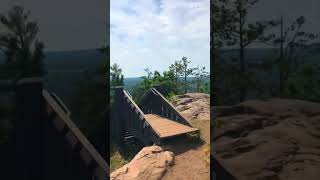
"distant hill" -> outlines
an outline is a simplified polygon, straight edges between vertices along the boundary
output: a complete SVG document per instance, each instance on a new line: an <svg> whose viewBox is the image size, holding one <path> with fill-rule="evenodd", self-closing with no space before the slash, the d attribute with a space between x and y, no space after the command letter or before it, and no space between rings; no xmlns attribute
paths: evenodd
<svg viewBox="0 0 320 180"><path fill-rule="evenodd" d="M105 62L104 55L97 50L93 49L88 50L64 51L45 52L45 56L44 63L48 72L44 79L44 87L50 91L54 92L64 101L67 106L71 107L71 101L75 88L74 83L81 79L84 71L95 71L100 63ZM5 63L5 58L4 54L0 52L0 63Z"/></svg>
<svg viewBox="0 0 320 180"><path fill-rule="evenodd" d="M48 73L45 78L45 87L49 90L55 92L67 105L71 104L72 95L75 89L74 85L76 81L80 80L83 74L86 70L90 71L94 71L97 69L98 65L104 62L104 55L97 50L78 50L76 51L66 51L46 52L46 57L44 62L48 71Z"/></svg>
<svg viewBox="0 0 320 180"><path fill-rule="evenodd" d="M47 52L45 53L46 57L44 61L48 70L50 71L77 70L92 70L97 68L98 64L102 63L104 60L104 55L97 50L79 50L75 51L63 51Z"/></svg>
<svg viewBox="0 0 320 180"><path fill-rule="evenodd" d="M262 49L256 48L257 49L254 48L250 49L245 49L244 53L245 55L246 61L249 63L259 63L263 61L268 61L273 60L278 57L279 57L279 53L278 49L272 48L266 48ZM297 50L300 58L302 60L305 62L312 63L319 63L320 55L320 44L313 44L311 45L310 45L306 48ZM228 62L233 60L234 59L238 61L239 59L239 49L222 49L220 50L219 51L219 55L222 59L223 61Z"/></svg>
<svg viewBox="0 0 320 180"><path fill-rule="evenodd" d="M130 77L128 78L124 78L124 89L128 90L129 92L132 91L135 86L141 82L142 82L142 78L138 77Z"/></svg>
<svg viewBox="0 0 320 180"><path fill-rule="evenodd" d="M131 77L127 78L124 78L124 89L128 90L129 92L133 92L132 91L135 87L137 85L143 81L144 80L140 77ZM189 77L188 76L187 81L191 82L195 80L195 77ZM204 80L207 82L211 81L209 76ZM195 91L195 87L191 87L190 91L193 92ZM185 78L181 77L179 79L181 82L185 80L183 79Z"/></svg>

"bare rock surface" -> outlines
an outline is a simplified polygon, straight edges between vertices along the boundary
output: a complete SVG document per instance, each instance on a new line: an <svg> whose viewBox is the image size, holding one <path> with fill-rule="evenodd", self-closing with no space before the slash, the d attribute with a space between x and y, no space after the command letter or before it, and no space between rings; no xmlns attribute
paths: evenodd
<svg viewBox="0 0 320 180"><path fill-rule="evenodd" d="M110 178L112 180L158 180L162 178L169 166L174 164L174 154L169 151L164 151L161 147L157 146L148 146L150 147L145 147L127 164L122 167L111 173Z"/></svg>
<svg viewBox="0 0 320 180"><path fill-rule="evenodd" d="M175 96L174 104L179 112L181 112L184 117L190 120L190 119L205 120L209 120L210 118L210 96L209 94L201 93L187 93L187 94Z"/></svg>
<svg viewBox="0 0 320 180"><path fill-rule="evenodd" d="M222 161L226 168L230 170L238 179L253 180L284 180L288 179L293 180L301 180L305 179L312 180L318 180L320 175L320 104L298 100L276 99L264 100L266 101L254 100L247 101L238 105L227 107L212 107L213 116L219 121L220 127L214 130L211 142L211 150L214 155Z"/></svg>

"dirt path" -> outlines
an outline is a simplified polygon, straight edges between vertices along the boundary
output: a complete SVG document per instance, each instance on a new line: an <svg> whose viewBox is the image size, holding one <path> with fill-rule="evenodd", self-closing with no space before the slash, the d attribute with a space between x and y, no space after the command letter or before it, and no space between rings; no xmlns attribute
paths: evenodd
<svg viewBox="0 0 320 180"><path fill-rule="evenodd" d="M192 124L192 125L200 130L200 135L201 141L196 141L190 140L186 141L185 137L174 139L167 142L163 147L165 149L171 151L175 154L175 164L170 168L162 179L165 180L210 180L210 168L206 161L208 161L209 157L207 153L209 153L210 144L210 132L209 99L209 95L205 94L197 93L185 94L187 95L178 96L174 103L177 108Z"/></svg>

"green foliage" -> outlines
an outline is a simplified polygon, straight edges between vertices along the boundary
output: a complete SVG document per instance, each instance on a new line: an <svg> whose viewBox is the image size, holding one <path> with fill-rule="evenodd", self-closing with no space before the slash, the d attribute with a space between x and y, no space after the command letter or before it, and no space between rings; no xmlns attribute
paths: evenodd
<svg viewBox="0 0 320 180"><path fill-rule="evenodd" d="M75 120L77 124L84 133L88 138L96 147L107 146L105 141L105 137L107 130L106 120L107 116L107 104L105 76L105 72L101 71L101 67L106 66L103 64L98 67L96 72L85 72L81 80L80 80L75 84L76 88L73 98L71 107L73 119Z"/></svg>
<svg viewBox="0 0 320 180"><path fill-rule="evenodd" d="M189 141L191 143L199 143L201 140L200 131L196 132L190 133L187 133L188 142Z"/></svg>
<svg viewBox="0 0 320 180"><path fill-rule="evenodd" d="M308 65L301 65L295 76L290 77L286 83L286 84L283 95L285 98L289 98L302 99L311 101L320 102L320 80L318 76L317 78L317 71L316 66L311 65L307 64Z"/></svg>
<svg viewBox="0 0 320 180"><path fill-rule="evenodd" d="M129 163L132 158L131 156L127 156L120 154L120 153L117 148L114 144L111 144L110 147L110 172L112 172L117 169L128 163Z"/></svg>
<svg viewBox="0 0 320 180"><path fill-rule="evenodd" d="M98 150L102 151L106 151L109 144L106 144L105 138L109 131L107 128L107 111L110 105L107 98L106 83L108 79L107 74L109 68L105 59L102 59L102 63L98 65L95 71L88 71L84 72L81 79L75 83L75 91L73 95L72 104L71 109L73 118L76 122L78 126ZM106 57L108 57L108 47L100 49L102 54L106 54Z"/></svg>
<svg viewBox="0 0 320 180"><path fill-rule="evenodd" d="M318 35L302 31L306 21L305 17L301 16L295 19L290 25L286 27L282 16L280 20L273 20L253 22L248 22L250 14L248 10L259 2L258 0L237 0L233 1L217 0L213 0L214 2L211 6L212 10L213 32L212 45L213 54L212 59L214 75L212 80L213 86L214 105L230 105L241 102L246 99L247 93L261 99L274 97L293 98L316 101L319 101L319 76L317 75L319 71L313 65L304 63L304 57L301 57L301 50L305 50L312 42L318 38ZM262 64L255 66L249 66L244 51L250 44L255 44L260 43L272 46L278 49L279 56L273 59L262 59ZM229 61L220 56L218 50L230 46L239 50L239 56ZM279 77L276 81L273 77ZM278 27L281 29L273 30Z"/></svg>
<svg viewBox="0 0 320 180"><path fill-rule="evenodd" d="M119 66L118 64L114 63L110 68L110 86L123 86L124 84L124 76L122 74L122 70Z"/></svg>
<svg viewBox="0 0 320 180"><path fill-rule="evenodd" d="M240 102L246 99L248 88L247 84L251 82L245 77L248 77L247 66L244 50L251 44L259 42L264 42L268 41L272 37L265 35L267 30L276 26L278 24L272 20L266 21L248 22L248 10L258 2L258 0L236 0L232 1L216 0L212 8L216 10L213 14L213 20L217 29L213 31L213 38L214 49L219 48L223 46L239 46L239 58L238 58L240 66L240 72L238 73L239 79L239 98ZM216 65L216 50L214 50L214 65ZM214 78L214 84L216 81Z"/></svg>
<svg viewBox="0 0 320 180"><path fill-rule="evenodd" d="M136 102L140 102L141 98L142 98L144 93L145 93L152 87L158 86L161 87L161 93L170 100L174 95L188 92L192 87L192 85L196 86L196 91L198 92L209 93L210 89L210 84L208 79L209 73L205 71L205 67L199 68L201 67L193 68L189 68L190 61L188 61L186 57L182 57L182 61L176 61L171 65L169 66L168 70L164 71L162 74L158 71L152 72L149 68L145 68L146 76L140 77L144 80L142 82L134 87L132 93L131 93L133 97ZM195 80L192 82L188 81L186 77L193 75ZM183 80L180 79L183 78Z"/></svg>
<svg viewBox="0 0 320 180"><path fill-rule="evenodd" d="M29 20L30 12L28 11L26 12L23 7L19 6L15 6L9 11L8 15L0 15L0 23L4 26L6 31L0 34L0 50L3 51L6 56L6 64L2 65L5 73L8 76L5 78L9 78L18 79L23 77L38 76L43 76L46 72L42 61L45 56L43 52L44 46L42 42L38 40L37 36L39 29L37 23Z"/></svg>
<svg viewBox="0 0 320 180"><path fill-rule="evenodd" d="M166 99L170 102L174 102L175 100L175 96L177 95L173 92L170 92L166 97Z"/></svg>
<svg viewBox="0 0 320 180"><path fill-rule="evenodd" d="M201 67L198 67L193 69L194 73L192 74L197 78L195 78L196 90L197 92L206 93L210 94L210 81L206 78L210 75L209 74L205 69L205 67L199 68Z"/></svg>
<svg viewBox="0 0 320 180"><path fill-rule="evenodd" d="M140 102L140 101L143 96L143 94L147 92L151 87L160 86L162 92L164 96L166 96L171 93L172 93L176 94L178 90L177 91L177 87L175 83L176 82L176 78L173 71L169 70L170 71L164 71L163 74L159 74L161 73L157 71L151 72L149 68L145 69L147 76L140 77L144 80L140 84L136 85L133 89L132 96L136 102Z"/></svg>
<svg viewBox="0 0 320 180"><path fill-rule="evenodd" d="M181 65L183 70L182 72L184 79L184 93L187 93L188 87L187 77L190 75L192 75L193 71L193 68L188 68L189 65L191 61L189 61L188 62L187 57L182 57L182 60L179 62L183 65Z"/></svg>

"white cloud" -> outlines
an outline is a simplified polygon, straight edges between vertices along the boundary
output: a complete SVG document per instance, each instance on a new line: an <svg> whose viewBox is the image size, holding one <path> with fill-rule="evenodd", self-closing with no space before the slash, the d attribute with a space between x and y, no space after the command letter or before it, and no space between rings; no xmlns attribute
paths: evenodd
<svg viewBox="0 0 320 180"><path fill-rule="evenodd" d="M176 60L180 60L182 56L186 56L192 61L192 65L206 66L206 69L209 69L209 59L210 55L209 48L210 35L209 8L209 0L134 0L111 0L111 12L110 17L112 26L111 31L111 63L118 63L121 67L126 77L143 75L143 69L148 66L153 70L163 71Z"/></svg>

